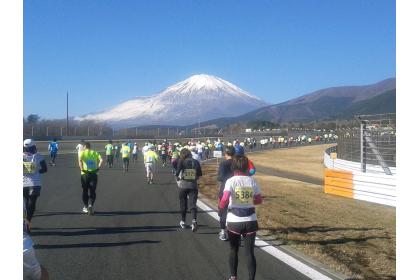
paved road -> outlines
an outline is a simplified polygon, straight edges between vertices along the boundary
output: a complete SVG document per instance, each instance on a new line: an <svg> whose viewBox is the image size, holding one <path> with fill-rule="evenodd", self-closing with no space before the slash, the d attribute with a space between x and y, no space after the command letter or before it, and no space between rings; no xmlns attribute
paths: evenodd
<svg viewBox="0 0 420 280"><path fill-rule="evenodd" d="M146 185L144 176L143 164L139 163L130 169L129 173L123 175L120 161L114 169L104 169L100 171L97 193L96 216L88 216L81 213L82 202L81 197L80 174L76 162L76 155L59 155L56 167L50 167L49 172L43 176L43 188L36 213L32 223L32 234L38 258L49 270L51 279L91 280L110 279L227 279L229 274L228 267L229 243L218 240L218 222L205 213L200 212L198 216L199 230L196 234L180 228L176 187L169 169L160 167L155 185ZM309 279L258 248L256 252L257 264L257 279ZM247 274L244 257L241 253L239 261L239 279L245 279ZM190 220L189 213L186 219Z"/></svg>

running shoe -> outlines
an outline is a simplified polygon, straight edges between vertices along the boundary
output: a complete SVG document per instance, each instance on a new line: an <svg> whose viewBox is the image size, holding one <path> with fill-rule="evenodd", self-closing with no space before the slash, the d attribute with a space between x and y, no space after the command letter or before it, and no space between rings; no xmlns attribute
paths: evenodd
<svg viewBox="0 0 420 280"><path fill-rule="evenodd" d="M236 276L232 276L227 280L237 280L237 277Z"/></svg>
<svg viewBox="0 0 420 280"><path fill-rule="evenodd" d="M226 230L222 229L219 233L219 239L223 241L227 241L228 239L226 232Z"/></svg>
<svg viewBox="0 0 420 280"><path fill-rule="evenodd" d="M88 209L88 214L91 215L95 214L94 213L93 206L91 205L89 205L87 211Z"/></svg>
<svg viewBox="0 0 420 280"><path fill-rule="evenodd" d="M179 224L180 224L181 228L185 229L186 227L186 226L185 222L181 220Z"/></svg>
<svg viewBox="0 0 420 280"><path fill-rule="evenodd" d="M83 213L88 213L88 208L84 206L82 210Z"/></svg>
<svg viewBox="0 0 420 280"><path fill-rule="evenodd" d="M196 220L192 220L192 226L191 227L193 232L196 232L198 230L198 226Z"/></svg>

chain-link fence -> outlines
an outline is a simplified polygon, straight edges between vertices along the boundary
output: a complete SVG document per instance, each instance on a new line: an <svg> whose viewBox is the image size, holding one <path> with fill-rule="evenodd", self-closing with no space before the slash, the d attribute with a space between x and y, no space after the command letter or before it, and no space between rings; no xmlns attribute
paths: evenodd
<svg viewBox="0 0 420 280"><path fill-rule="evenodd" d="M215 137L220 136L219 129L205 128L161 128L157 127L145 128L133 128L115 129L105 126L97 126L93 125L89 126L69 126L68 131L65 126L43 125L23 125L23 132L24 138L31 138L39 140L48 140L54 138L60 139L67 138L76 139L80 138L109 139L128 138L126 139L139 138L152 138L181 138L188 137L192 138L199 137Z"/></svg>
<svg viewBox="0 0 420 280"><path fill-rule="evenodd" d="M340 128L337 132L338 137L337 142L337 158L355 162L360 162L362 170L366 170L366 164L378 165L385 169L388 167L396 167L396 114L381 114L377 115L364 115L356 116L356 119L360 122L358 127Z"/></svg>

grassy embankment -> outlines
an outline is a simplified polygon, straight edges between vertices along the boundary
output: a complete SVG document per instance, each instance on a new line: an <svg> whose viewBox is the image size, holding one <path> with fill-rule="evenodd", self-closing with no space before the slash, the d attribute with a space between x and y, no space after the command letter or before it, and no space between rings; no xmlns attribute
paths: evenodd
<svg viewBox="0 0 420 280"><path fill-rule="evenodd" d="M332 145L320 145L254 153L249 155L257 167L256 179L261 188L265 202L257 208L257 215L259 219L260 229L259 234L279 245L287 245L324 264L335 270L358 279L395 279L396 247L396 229L395 208L324 194L322 186L307 182L312 178L319 181L323 179L323 150ZM200 183L200 196L204 198L216 208L217 200L216 163L203 165L204 176ZM280 177L264 174L268 169L272 175L273 168L283 175L289 173L296 179L296 174L300 174L309 180L292 180Z"/></svg>

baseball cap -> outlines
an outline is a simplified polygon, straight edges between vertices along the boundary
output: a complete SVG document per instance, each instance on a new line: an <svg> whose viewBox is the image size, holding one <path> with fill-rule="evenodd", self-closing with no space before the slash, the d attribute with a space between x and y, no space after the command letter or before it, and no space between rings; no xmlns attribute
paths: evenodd
<svg viewBox="0 0 420 280"><path fill-rule="evenodd" d="M35 146L35 141L31 139L25 139L23 143L23 145L25 148L29 148L33 146Z"/></svg>

